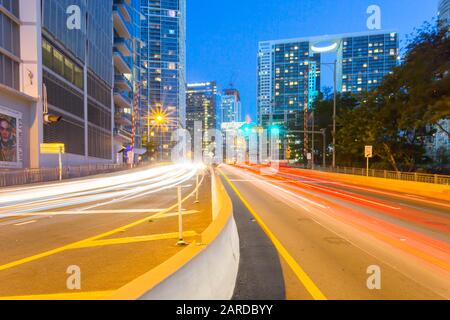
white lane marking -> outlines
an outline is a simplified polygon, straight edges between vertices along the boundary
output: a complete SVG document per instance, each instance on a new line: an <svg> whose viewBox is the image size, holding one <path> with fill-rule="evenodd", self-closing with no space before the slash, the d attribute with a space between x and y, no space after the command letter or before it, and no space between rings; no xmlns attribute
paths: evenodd
<svg viewBox="0 0 450 320"><path fill-rule="evenodd" d="M12 214L0 214L0 218L4 218L18 216L30 217L37 216L50 216L69 215L73 215L96 214L119 214L142 213L158 213L167 209L127 209L125 210L95 210L79 211L75 210L71 211L67 211L35 212L24 213Z"/></svg>
<svg viewBox="0 0 450 320"><path fill-rule="evenodd" d="M285 189L277 186L273 183L271 182L267 182L271 180L269 180L263 179L258 177L255 181L256 182L261 182L270 186L281 191L294 197L302 200L308 203L319 207L323 209L329 209L329 207L318 203L308 199L304 197L292 192ZM250 175L248 173L246 174L241 174L243 175L248 175L246 176ZM251 175L255 175L254 173L250 173Z"/></svg>
<svg viewBox="0 0 450 320"><path fill-rule="evenodd" d="M30 221L19 223L13 225L15 226L21 226L37 222L36 220L32 220Z"/></svg>

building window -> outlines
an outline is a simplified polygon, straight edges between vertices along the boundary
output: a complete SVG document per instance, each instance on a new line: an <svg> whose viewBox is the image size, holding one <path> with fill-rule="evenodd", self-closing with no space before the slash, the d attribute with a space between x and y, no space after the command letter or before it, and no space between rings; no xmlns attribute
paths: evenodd
<svg viewBox="0 0 450 320"><path fill-rule="evenodd" d="M20 80L19 63L0 53L0 84L2 84L18 90L20 89Z"/></svg>

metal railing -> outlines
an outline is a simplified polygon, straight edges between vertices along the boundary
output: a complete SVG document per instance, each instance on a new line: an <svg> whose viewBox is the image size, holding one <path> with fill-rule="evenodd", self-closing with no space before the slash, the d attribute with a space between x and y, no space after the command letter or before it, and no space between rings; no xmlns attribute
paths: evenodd
<svg viewBox="0 0 450 320"><path fill-rule="evenodd" d="M322 167L316 166L314 170L325 172L333 173L348 174L353 175L374 177L388 179L389 179L418 182L447 185L450 185L450 176L447 175L429 174L413 172L400 172L384 170L369 169L368 172L365 168L335 167ZM300 166L290 165L292 167L298 167Z"/></svg>
<svg viewBox="0 0 450 320"><path fill-rule="evenodd" d="M0 187L12 186L55 181L59 180L59 168L41 168L39 169L26 169L16 170L0 171ZM108 173L126 170L130 168L130 166L126 164L99 164L95 165L75 166L63 167L62 179L70 179L84 177L92 175Z"/></svg>

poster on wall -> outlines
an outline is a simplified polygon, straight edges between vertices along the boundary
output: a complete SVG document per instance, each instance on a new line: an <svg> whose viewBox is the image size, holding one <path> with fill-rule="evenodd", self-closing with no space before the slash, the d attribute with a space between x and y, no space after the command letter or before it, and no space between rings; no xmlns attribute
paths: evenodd
<svg viewBox="0 0 450 320"><path fill-rule="evenodd" d="M0 106L0 169L5 168L22 168L23 164L22 159L22 148L21 144L22 126L22 113Z"/></svg>

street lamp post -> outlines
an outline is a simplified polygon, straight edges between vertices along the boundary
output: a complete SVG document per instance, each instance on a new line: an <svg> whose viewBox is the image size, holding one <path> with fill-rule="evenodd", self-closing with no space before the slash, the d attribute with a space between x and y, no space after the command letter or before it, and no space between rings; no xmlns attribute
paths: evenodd
<svg viewBox="0 0 450 320"><path fill-rule="evenodd" d="M323 165L325 168L326 164L326 156L325 158L326 152L326 129L321 129L320 131L316 131L294 130L289 130L289 132L294 133L301 133L306 135L311 134L321 134L323 137ZM314 153L314 150L313 151ZM314 170L314 167L313 168Z"/></svg>
<svg viewBox="0 0 450 320"><path fill-rule="evenodd" d="M321 63L321 65L332 65L333 67L333 79L334 87L333 108L333 120L332 139L333 152L332 157L332 167L335 168L336 166L336 129L337 99L337 60L333 61L335 62L329 63Z"/></svg>

